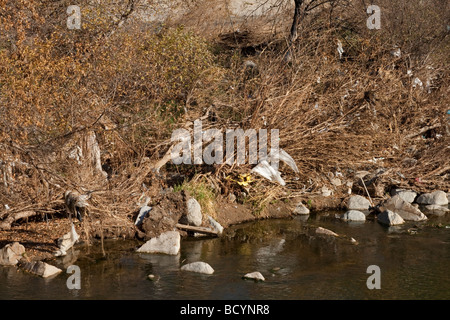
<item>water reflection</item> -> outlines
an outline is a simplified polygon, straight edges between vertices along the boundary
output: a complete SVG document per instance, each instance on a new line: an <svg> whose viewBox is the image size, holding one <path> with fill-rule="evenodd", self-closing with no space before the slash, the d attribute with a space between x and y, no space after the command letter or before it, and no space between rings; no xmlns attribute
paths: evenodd
<svg viewBox="0 0 450 320"><path fill-rule="evenodd" d="M333 219L334 215L299 216L292 219L259 221L230 228L221 238L183 239L180 254L175 256L135 253L139 243L132 241L105 241L105 257L99 246L78 246L72 255L56 260L57 266L63 269L63 273L53 279L46 280L26 273L13 267L0 267L0 299L450 299L450 284L447 270L450 260L450 229L433 227L433 223L423 224L410 224L393 228L387 228L372 220L357 224L348 223ZM196 261L205 261L216 271L212 276L180 271L180 265ZM77 264L81 270L81 290L68 290L65 284L69 274L64 273L69 264ZM378 265L381 270L381 290L370 290L366 288L367 268L371 265ZM243 275L257 270L264 275L267 281L257 283L241 279ZM317 226L327 228L343 236L337 238L318 236L313 232ZM444 216L439 222L448 224L450 217ZM148 279L149 273L156 276L155 282ZM350 238L357 239L358 245L351 243Z"/></svg>

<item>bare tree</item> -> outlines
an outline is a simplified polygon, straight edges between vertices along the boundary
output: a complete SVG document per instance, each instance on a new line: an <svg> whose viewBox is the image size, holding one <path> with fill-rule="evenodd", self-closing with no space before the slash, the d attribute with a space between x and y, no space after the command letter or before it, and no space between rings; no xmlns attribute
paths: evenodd
<svg viewBox="0 0 450 320"><path fill-rule="evenodd" d="M318 7L327 3L331 3L332 8L338 0L294 0L294 13L290 31L289 39L288 44L288 49L284 58L288 63L292 58L292 51L291 53L292 46L298 36L298 27L302 16L307 13Z"/></svg>

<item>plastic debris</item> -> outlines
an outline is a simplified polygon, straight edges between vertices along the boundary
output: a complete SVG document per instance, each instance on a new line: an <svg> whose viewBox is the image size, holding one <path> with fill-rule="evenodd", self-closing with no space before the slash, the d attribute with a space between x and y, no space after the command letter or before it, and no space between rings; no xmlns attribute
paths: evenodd
<svg viewBox="0 0 450 320"><path fill-rule="evenodd" d="M268 161L272 162L274 160L280 160L287 164L294 172L298 173L299 171L297 166L294 160L287 152L280 148L278 154L272 154L267 158L260 161L257 166L255 166L251 171L258 174L271 181L275 181L284 186L286 182L282 178L280 172L274 166L270 165Z"/></svg>
<svg viewBox="0 0 450 320"><path fill-rule="evenodd" d="M416 77L413 82L413 83L412 87L414 88L419 87L421 89L423 88L423 84L421 80L417 77Z"/></svg>
<svg viewBox="0 0 450 320"><path fill-rule="evenodd" d="M73 246L78 240L80 238L76 231L73 222L71 225L71 231L66 234L65 234L60 238L57 241L59 249L53 254L56 256L64 256L66 255L68 250L73 247Z"/></svg>
<svg viewBox="0 0 450 320"><path fill-rule="evenodd" d="M262 160L256 167L254 167L251 171L256 173L271 181L275 181L279 183L283 186L285 185L285 181L282 178L279 171L274 169L266 160Z"/></svg>
<svg viewBox="0 0 450 320"><path fill-rule="evenodd" d="M339 59L342 59L342 55L344 52L342 44L340 40L337 40L337 45L338 43L337 50L339 54Z"/></svg>
<svg viewBox="0 0 450 320"><path fill-rule="evenodd" d="M138 226L142 223L144 219L147 215L152 209L152 207L149 207L148 204L149 203L151 199L150 197L146 197L142 206L141 207L138 215L135 222L135 225Z"/></svg>

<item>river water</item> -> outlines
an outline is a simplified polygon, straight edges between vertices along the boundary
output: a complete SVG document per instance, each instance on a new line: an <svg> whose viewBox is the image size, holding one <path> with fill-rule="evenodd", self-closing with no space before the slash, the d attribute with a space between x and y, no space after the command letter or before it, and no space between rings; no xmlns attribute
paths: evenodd
<svg viewBox="0 0 450 320"><path fill-rule="evenodd" d="M104 256L99 244L88 246L81 244L76 247L74 255L52 262L64 271L52 279L44 279L27 273L14 267L0 267L0 299L201 299L235 300L246 299L273 300L328 299L450 299L450 242L449 215L430 219L424 223L408 223L400 227L388 228L372 220L361 223L347 223L334 218L334 213L287 219L264 220L230 227L222 238L183 239L179 256L135 253L135 249L142 244L134 241L111 240L104 243ZM205 261L215 269L214 275L204 275L179 270L181 265L196 261ZM70 276L65 269L72 264L79 266L81 289L68 289L66 282ZM380 289L368 289L367 282L372 273L367 273L367 268L372 265L378 266L380 271ZM344 236L335 240L314 236L312 232L318 225ZM263 282L256 282L242 279L243 274L259 270L267 280ZM148 280L149 274L155 275L155 281ZM350 238L357 239L357 244L351 243Z"/></svg>

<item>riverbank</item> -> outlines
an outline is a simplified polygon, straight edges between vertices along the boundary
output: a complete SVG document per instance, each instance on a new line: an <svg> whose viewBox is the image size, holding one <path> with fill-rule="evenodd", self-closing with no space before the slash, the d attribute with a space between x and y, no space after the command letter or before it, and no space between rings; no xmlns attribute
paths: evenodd
<svg viewBox="0 0 450 320"><path fill-rule="evenodd" d="M303 196L281 201L275 201L267 205L264 210L256 213L250 203L245 204L225 199L216 203L214 218L224 229L223 233L226 233L228 228L248 222L262 220L303 216L306 220L310 214L314 215L318 214L322 216L328 212L342 216L345 212L361 210L368 219L376 220L379 213L375 208L385 205L395 197L389 196L382 198L368 198L353 194L327 195L305 193ZM147 240L155 238L164 232L171 230L177 230L183 238L193 237L194 233L189 233L176 227L175 224L181 221L185 222L187 211L186 202L191 196L182 194L182 192L164 193L162 198L171 199L171 204L175 203L175 198L181 201L176 207L178 212L174 212L175 207L167 208L168 202L161 201L154 204L151 210L143 220L143 224L139 227L134 224L139 210L135 210L137 214L126 221L115 219L113 224L91 218L87 214L83 222L71 219L80 238L76 245L84 244L83 247L102 244L106 240L136 240L143 244ZM58 241L63 235L70 231L71 222L67 217L55 216L48 219L34 219L30 221L22 221L13 225L9 230L0 230L0 248L17 241L25 247L25 253L23 257L28 261L51 261L56 259L55 254L60 248ZM421 204L421 210L430 218L448 215L448 201L447 205L443 203L434 206L441 209L430 209L425 204ZM405 217L407 221L415 221L439 227L446 227L435 223L433 219L425 222L415 216L404 216L401 211L410 209L398 206L394 208L388 207L394 211ZM203 213L201 227L211 228L207 218ZM167 212L178 217L177 221L167 222ZM349 204L351 198L365 202L361 205ZM410 202L419 200L419 194L415 194ZM162 215L158 215L158 210L167 210ZM141 226L150 224L154 227L148 228ZM404 206L410 205L403 202ZM338 215L334 219L339 219ZM197 233L197 237L202 235Z"/></svg>
<svg viewBox="0 0 450 320"><path fill-rule="evenodd" d="M416 9L420 1L404 1L405 19L422 27L413 33L407 25L396 26L389 18L381 30L367 29L367 9L357 0L342 6L320 6L304 15L295 35L290 33L293 5L261 7L237 5L240 1L199 1L197 5L181 10L164 24L152 23L118 3L114 8L120 18L116 21L102 20L100 13L114 9L101 3L91 3L83 8L83 30L69 30L61 21L67 20L67 8L59 2L52 11L31 1L23 9L12 5L4 6L0 26L12 26L7 30L0 30L0 247L17 240L27 248L29 259L51 259L58 248L58 240L71 230L71 215L80 242L88 243L117 238L147 240L176 227L177 223L211 228L209 216L225 228L248 221L291 216L307 211L346 210L349 196L359 195L378 213L385 212L376 206L393 197L396 189L411 190L418 194L450 191L450 148L448 48L443 40L448 37L448 29L442 27L445 11L436 3L428 7L426 25ZM233 140L233 155L244 154L247 161L223 161L232 155L219 153L225 132L259 133L258 152ZM283 160L277 169L268 167L263 152L269 145L283 151ZM401 205L407 213L422 219L413 204L396 201L386 209L394 212ZM192 198L192 206L201 208L202 216L186 222L187 203ZM180 148L176 133L183 132L183 162L175 164L173 151ZM387 213L386 222L403 221L396 216ZM387 2L386 12L396 12L398 8ZM35 14L28 19L16 20L11 17L27 17L31 9ZM141 210L143 221L138 227L135 222ZM214 142L206 133L214 132ZM230 17L238 12L246 16ZM178 230L185 237L189 232Z"/></svg>

